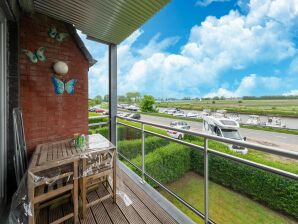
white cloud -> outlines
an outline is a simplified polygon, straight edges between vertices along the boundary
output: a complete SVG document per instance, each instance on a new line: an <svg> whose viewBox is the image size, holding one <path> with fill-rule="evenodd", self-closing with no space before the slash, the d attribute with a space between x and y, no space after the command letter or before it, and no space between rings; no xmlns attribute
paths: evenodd
<svg viewBox="0 0 298 224"><path fill-rule="evenodd" d="M294 89L296 90L292 90L283 94L285 96L298 96L298 89Z"/></svg>
<svg viewBox="0 0 298 224"><path fill-rule="evenodd" d="M236 97L249 96L254 95L257 90L261 88L263 89L261 90L273 90L278 89L281 85L281 79L277 77L272 77L258 76L255 74L250 74L252 75L245 76L241 81L238 87L233 91L222 87L205 95L205 97L216 97L214 96L222 97L220 96L229 97Z"/></svg>
<svg viewBox="0 0 298 224"><path fill-rule="evenodd" d="M298 76L298 57L297 57L295 58L294 58L290 64L288 71L289 74L295 76L293 75Z"/></svg>
<svg viewBox="0 0 298 224"><path fill-rule="evenodd" d="M228 2L231 0L198 0L196 3L197 6L200 6L205 7L213 3L214 2Z"/></svg>
<svg viewBox="0 0 298 224"><path fill-rule="evenodd" d="M297 53L293 40L293 31L298 19L298 13L297 0L286 1L282 0L250 0L247 15L243 15L236 10L231 10L228 14L218 18L211 16L207 17L201 24L192 27L188 41L182 46L180 51L174 54L168 52L168 48L177 43L180 38L174 37L161 39L159 33L155 36L143 47L135 50L134 45L142 35L143 30L137 30L118 47L118 91L120 95L130 91L137 91L163 97L199 96L205 93L207 89L216 88L221 75L226 72L241 71L259 64L267 64L271 66L294 57ZM253 94L258 88L268 90L279 87L280 78L250 75L243 78L237 88L233 90L222 87L208 94L219 93L224 95L239 96ZM107 82L107 51L99 60L98 64L90 70L91 77L95 77L95 73L101 76L106 74L106 78L97 78L96 82ZM92 87L94 81L91 81L89 87L95 91L102 91L97 87ZM236 76L233 81L240 80ZM200 2L213 2L204 0Z"/></svg>
<svg viewBox="0 0 298 224"><path fill-rule="evenodd" d="M178 42L179 38L180 37L174 37L166 38L162 40L160 40L160 33L159 33L155 35L144 48L142 48L137 52L143 57L149 57L154 54L154 53L163 51L167 49L169 47L176 44Z"/></svg>

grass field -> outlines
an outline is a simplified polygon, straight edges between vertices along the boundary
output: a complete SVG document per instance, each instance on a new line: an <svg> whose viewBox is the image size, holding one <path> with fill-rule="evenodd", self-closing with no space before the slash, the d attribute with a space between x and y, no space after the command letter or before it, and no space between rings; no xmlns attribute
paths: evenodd
<svg viewBox="0 0 298 224"><path fill-rule="evenodd" d="M229 112L249 114L264 115L280 116L291 117L298 117L298 99L284 99L282 100L204 100L200 101L198 100L174 102L166 102L158 103L157 106L162 107L171 107L183 109L199 110L208 109L206 108L213 110L224 109Z"/></svg>
<svg viewBox="0 0 298 224"><path fill-rule="evenodd" d="M209 184L209 215L211 219L217 223L240 224L249 224L253 223L266 224L298 223L293 220L258 203L240 194L214 183L210 181ZM204 186L203 177L200 176L192 172L189 172L179 179L179 180L167 185L168 188L172 190L189 203L200 211L204 213ZM201 218L200 218L163 190L159 191L177 207L197 223L204 223Z"/></svg>

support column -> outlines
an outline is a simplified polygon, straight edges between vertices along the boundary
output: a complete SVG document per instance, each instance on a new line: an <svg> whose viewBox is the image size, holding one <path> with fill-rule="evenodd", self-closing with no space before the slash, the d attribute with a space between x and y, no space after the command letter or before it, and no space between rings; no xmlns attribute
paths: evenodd
<svg viewBox="0 0 298 224"><path fill-rule="evenodd" d="M109 46L109 139L115 146L117 141L116 136L116 125L117 105L117 45L111 44Z"/></svg>

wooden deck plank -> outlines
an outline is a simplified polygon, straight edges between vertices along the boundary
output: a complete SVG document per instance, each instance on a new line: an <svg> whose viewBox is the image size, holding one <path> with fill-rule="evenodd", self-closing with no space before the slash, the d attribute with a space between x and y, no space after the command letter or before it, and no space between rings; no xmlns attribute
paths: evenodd
<svg viewBox="0 0 298 224"><path fill-rule="evenodd" d="M63 211L63 215L66 216L66 215L71 213L73 212L73 208L70 203L64 203L62 206ZM64 222L64 224L72 224L73 222L73 218L71 218Z"/></svg>
<svg viewBox="0 0 298 224"><path fill-rule="evenodd" d="M63 217L63 211L61 206L57 206L59 207L56 207L49 209L49 223L53 222Z"/></svg>
<svg viewBox="0 0 298 224"><path fill-rule="evenodd" d="M43 209L41 209L38 216L36 220L36 224L42 224L50 222L48 220L48 209L46 208Z"/></svg>
<svg viewBox="0 0 298 224"><path fill-rule="evenodd" d="M150 210L136 195L124 184L123 183L120 190L126 193L127 195L132 201L133 202L131 206L132 206L142 219L148 224L158 224L162 223L160 221ZM119 184L119 181L123 181L122 180L118 180L118 182Z"/></svg>
<svg viewBox="0 0 298 224"><path fill-rule="evenodd" d="M109 216L102 203L99 203L91 207L92 212L97 223L112 224L112 222ZM91 191L93 192L89 192L87 196L87 200L90 202L91 201L93 201L99 198L97 193L95 192L97 191Z"/></svg>
<svg viewBox="0 0 298 224"><path fill-rule="evenodd" d="M81 216L79 217L80 221L81 224L97 224L92 213L91 209L89 208L88 207L86 214L86 218L84 219L83 220Z"/></svg>
<svg viewBox="0 0 298 224"><path fill-rule="evenodd" d="M132 205L128 206L126 206L123 200L120 196L117 195L117 204L120 209L128 221L129 223L134 224L144 224L146 223L137 212ZM99 188L102 188L102 191L106 191L107 193L105 194L107 194L111 191L109 191L102 185L100 185ZM123 190L122 188L121 190Z"/></svg>
<svg viewBox="0 0 298 224"><path fill-rule="evenodd" d="M167 223L176 224L177 222L165 211L154 201L151 199L149 195L140 188L123 172L118 169L118 172L121 172L121 176L126 185L127 186L128 186L131 191L149 208L150 208L150 210L161 222L162 223Z"/></svg>
<svg viewBox="0 0 298 224"><path fill-rule="evenodd" d="M129 223L119 208L117 204L113 203L113 202L112 198L108 198L108 199L102 202L106 210L107 212L108 210L108 214L114 224L129 224ZM100 188L96 190L99 197L106 195L106 190L101 188Z"/></svg>

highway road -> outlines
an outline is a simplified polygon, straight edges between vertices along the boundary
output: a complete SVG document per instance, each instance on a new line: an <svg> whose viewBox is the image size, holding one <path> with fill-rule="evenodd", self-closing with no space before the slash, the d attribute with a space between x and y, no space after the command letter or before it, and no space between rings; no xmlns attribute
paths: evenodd
<svg viewBox="0 0 298 224"><path fill-rule="evenodd" d="M289 134L280 133L265 131L256 130L250 129L240 128L240 132L243 137L247 137L247 141L250 142L257 143L269 146L271 146L294 151L298 151L298 136ZM162 124L164 125L168 125L173 121L178 119L176 118L167 118L148 115L143 115L142 113L141 118L141 120L149 122ZM186 121L190 126L192 131L198 132L202 132L202 124L201 122L191 121Z"/></svg>

